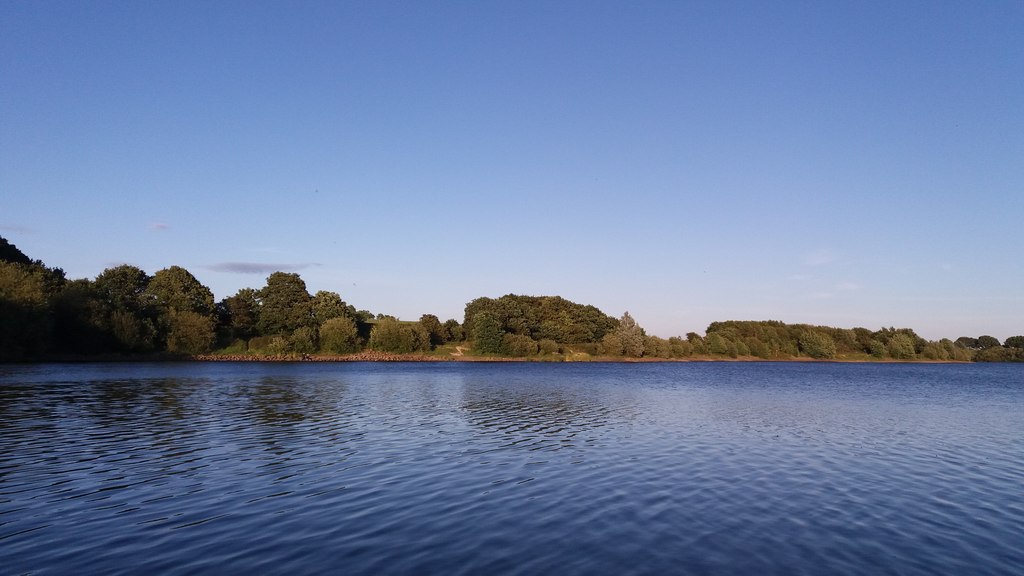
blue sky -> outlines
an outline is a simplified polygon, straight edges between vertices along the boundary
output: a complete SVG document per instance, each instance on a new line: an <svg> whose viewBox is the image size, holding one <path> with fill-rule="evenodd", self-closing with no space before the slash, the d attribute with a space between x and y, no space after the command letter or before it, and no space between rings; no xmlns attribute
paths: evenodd
<svg viewBox="0 0 1024 576"><path fill-rule="evenodd" d="M648 332L667 337L705 329L711 320L766 319L854 327L910 326L929 339L990 334L1001 339L1024 332L1024 33L1024 4L1018 1L964 2L38 2L0 2L0 233L32 257L63 268L72 277L94 277L107 267L129 262L151 273L173 264L186 267L221 299L244 287L260 287L271 270L298 271L312 292L331 289L359 308L415 319L425 312L461 320L465 303L479 296L558 294L617 316L628 310Z"/></svg>

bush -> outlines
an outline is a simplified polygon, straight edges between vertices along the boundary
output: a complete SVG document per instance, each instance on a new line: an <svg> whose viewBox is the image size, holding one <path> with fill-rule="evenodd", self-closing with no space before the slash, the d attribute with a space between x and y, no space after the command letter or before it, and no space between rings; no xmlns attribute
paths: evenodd
<svg viewBox="0 0 1024 576"><path fill-rule="evenodd" d="M834 340L826 334L812 331L806 331L799 338L798 343L800 351L812 358L819 359L825 359L834 358L836 354L836 346Z"/></svg>
<svg viewBox="0 0 1024 576"><path fill-rule="evenodd" d="M308 327L300 327L293 331L290 340L291 350L298 353L309 354L317 352L317 333L315 329Z"/></svg>
<svg viewBox="0 0 1024 576"><path fill-rule="evenodd" d="M915 351L914 342L910 336L902 333L897 333L892 336L889 341L887 346L890 356L895 359L910 359L914 357Z"/></svg>
<svg viewBox="0 0 1024 576"><path fill-rule="evenodd" d="M383 318L372 328L368 346L374 350L395 353L410 353L429 350L430 346L429 336L420 323L409 324L403 323L393 318Z"/></svg>
<svg viewBox="0 0 1024 576"><path fill-rule="evenodd" d="M540 354L550 355L560 353L561 349L558 343L553 340L549 339L543 339L538 342L538 346Z"/></svg>
<svg viewBox="0 0 1024 576"><path fill-rule="evenodd" d="M248 350L254 352L267 352L269 349L275 337L273 336L261 336L252 338L248 342Z"/></svg>
<svg viewBox="0 0 1024 576"><path fill-rule="evenodd" d="M357 324L349 317L338 317L325 321L320 329L320 344L323 351L336 354L345 354L357 352L359 347Z"/></svg>
<svg viewBox="0 0 1024 576"><path fill-rule="evenodd" d="M516 334L505 334L502 339L502 351L512 357L523 357L535 355L538 350L538 344L528 336Z"/></svg>

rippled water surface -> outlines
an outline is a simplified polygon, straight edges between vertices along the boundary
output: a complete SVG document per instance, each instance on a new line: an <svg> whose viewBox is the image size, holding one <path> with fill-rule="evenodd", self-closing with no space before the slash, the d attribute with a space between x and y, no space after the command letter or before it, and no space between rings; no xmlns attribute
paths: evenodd
<svg viewBox="0 0 1024 576"><path fill-rule="evenodd" d="M1024 365L693 364L224 364L0 365L0 573L120 573L573 574L1024 574Z"/></svg>

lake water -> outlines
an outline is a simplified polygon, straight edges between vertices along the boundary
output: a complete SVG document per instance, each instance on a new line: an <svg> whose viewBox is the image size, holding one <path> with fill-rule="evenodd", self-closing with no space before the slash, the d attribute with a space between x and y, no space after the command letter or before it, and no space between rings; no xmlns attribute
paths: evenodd
<svg viewBox="0 0 1024 576"><path fill-rule="evenodd" d="M1024 574L1024 365L988 365L737 363L649 364L284 364L172 363L154 364L0 366L0 573L65 574L121 573L390 574Z"/></svg>

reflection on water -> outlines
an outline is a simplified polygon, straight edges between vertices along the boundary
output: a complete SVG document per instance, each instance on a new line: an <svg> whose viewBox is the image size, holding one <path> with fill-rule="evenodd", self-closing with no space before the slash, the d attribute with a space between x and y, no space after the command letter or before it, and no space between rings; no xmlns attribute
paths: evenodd
<svg viewBox="0 0 1024 576"><path fill-rule="evenodd" d="M1018 494L1024 475L1024 382L1019 366L685 365L481 365L139 364L0 367L0 565L9 573L103 573L338 572L365 574L701 573L1014 574L1023 564L1024 505Z"/></svg>

